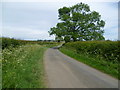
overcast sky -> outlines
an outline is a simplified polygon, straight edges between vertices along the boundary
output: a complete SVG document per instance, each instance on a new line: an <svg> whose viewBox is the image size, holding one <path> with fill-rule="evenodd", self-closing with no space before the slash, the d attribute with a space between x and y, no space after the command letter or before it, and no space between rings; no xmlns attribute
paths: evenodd
<svg viewBox="0 0 120 90"><path fill-rule="evenodd" d="M81 2L80 0L66 1L62 2L64 1L47 0L41 1L42 2L35 0L31 0L24 2L19 0L15 0L18 2L16 2L13 0L3 0L2 4L0 4L0 9L2 5L2 25L0 22L0 27L3 27L1 28L0 28L2 31L2 36L14 38L28 40L47 39L54 39L54 36L49 36L48 31L49 31L51 27L55 26L58 21L58 9L63 7L64 6L71 6ZM119 39L118 38L118 0L116 0L105 2L93 2L95 1L90 2L86 2L83 0L82 1L82 2L88 4L90 7L91 11L95 10L95 11L99 12L102 17L102 18L106 23L105 27L104 28L105 31L104 36L106 39L115 40ZM1 18L1 13L0 16ZM13 2L10 2L11 1Z"/></svg>

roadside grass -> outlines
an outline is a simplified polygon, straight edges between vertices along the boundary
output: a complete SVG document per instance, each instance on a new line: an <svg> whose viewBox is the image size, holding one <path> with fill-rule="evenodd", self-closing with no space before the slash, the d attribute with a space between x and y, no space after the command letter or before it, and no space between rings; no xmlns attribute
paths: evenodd
<svg viewBox="0 0 120 90"><path fill-rule="evenodd" d="M14 48L4 49L2 52L2 88L45 88L46 86L44 82L44 70L43 59L43 55L45 51L47 48L48 47L43 47L45 46L34 44L36 45L26 45L20 46L16 48Z"/></svg>
<svg viewBox="0 0 120 90"><path fill-rule="evenodd" d="M78 61L82 62L88 65L101 71L114 77L118 79L120 79L118 76L119 76L118 67L118 63L115 63L107 61L103 59L101 59L99 58L94 55L93 56L84 54L79 54L74 50L69 49L63 46L63 47L59 49L61 52L77 60Z"/></svg>

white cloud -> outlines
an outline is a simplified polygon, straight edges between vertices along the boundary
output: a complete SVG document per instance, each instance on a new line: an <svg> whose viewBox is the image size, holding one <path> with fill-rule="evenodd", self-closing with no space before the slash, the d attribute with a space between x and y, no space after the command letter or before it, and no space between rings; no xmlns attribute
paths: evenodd
<svg viewBox="0 0 120 90"><path fill-rule="evenodd" d="M104 35L106 40L109 40L107 39L112 40L118 40L118 27L110 27L112 28L108 28L108 30L106 30Z"/></svg>
<svg viewBox="0 0 120 90"><path fill-rule="evenodd" d="M4 2L81 2L79 1L85 2L83 1L88 2L118 2L120 0L113 0L115 1L111 0L65 0L67 1L63 0L1 0Z"/></svg>
<svg viewBox="0 0 120 90"><path fill-rule="evenodd" d="M2 4L0 2L0 27L1 25L0 30L0 38L2 35Z"/></svg>
<svg viewBox="0 0 120 90"><path fill-rule="evenodd" d="M54 36L49 37L49 35L47 31L45 30L40 30L28 28L15 27L5 26L7 27L3 27L2 36L7 37L13 38L14 37L18 39L23 39L28 40L29 39L33 40L42 39L48 39L46 40L51 39L55 38L54 37Z"/></svg>

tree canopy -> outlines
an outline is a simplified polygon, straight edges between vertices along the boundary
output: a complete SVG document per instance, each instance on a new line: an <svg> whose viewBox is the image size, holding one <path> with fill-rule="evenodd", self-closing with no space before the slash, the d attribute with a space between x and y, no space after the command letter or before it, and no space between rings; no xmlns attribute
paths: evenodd
<svg viewBox="0 0 120 90"><path fill-rule="evenodd" d="M101 21L101 16L98 12L94 11L90 11L90 7L86 4L82 3L79 3L71 7L64 7L59 9L58 11L59 15L58 16L60 21L56 26L51 28L49 32L50 35L53 35L53 33L56 37L63 38L66 40L71 41L71 40L76 41L81 41L85 40L83 41L94 40L104 40L104 37L103 36L105 23L102 19Z"/></svg>

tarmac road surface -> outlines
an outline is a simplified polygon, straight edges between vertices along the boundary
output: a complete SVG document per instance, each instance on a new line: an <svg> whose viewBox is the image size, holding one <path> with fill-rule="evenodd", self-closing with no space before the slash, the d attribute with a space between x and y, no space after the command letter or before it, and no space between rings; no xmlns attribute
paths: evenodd
<svg viewBox="0 0 120 90"><path fill-rule="evenodd" d="M75 60L61 53L58 49L51 48L49 49L45 52L44 60L46 76L47 76L48 86L50 88L118 88L118 80L116 79L93 68Z"/></svg>

